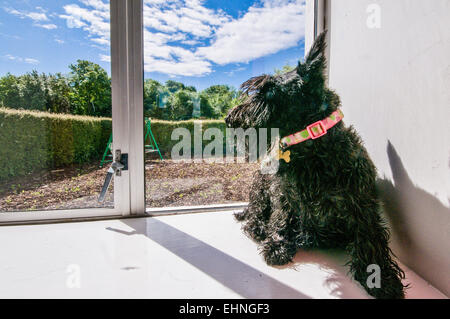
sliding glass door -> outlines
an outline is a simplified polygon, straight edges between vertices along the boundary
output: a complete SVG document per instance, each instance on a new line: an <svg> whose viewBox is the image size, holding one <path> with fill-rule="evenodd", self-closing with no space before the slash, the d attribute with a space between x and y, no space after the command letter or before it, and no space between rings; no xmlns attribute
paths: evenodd
<svg viewBox="0 0 450 319"><path fill-rule="evenodd" d="M305 17L306 4L303 0L284 1L169 1L144 1L144 61L145 71L144 94L145 129L146 135L145 142L146 202L149 213L200 210L216 210L242 207L249 199L253 175L260 170L261 151L255 159L256 151L241 152L245 141L254 146L265 139L262 132L248 130L246 135L227 128L224 120L229 111L245 101L245 95L240 88L241 84L253 77L265 74L283 73L293 69L304 55ZM271 132L267 132L268 140Z"/></svg>
<svg viewBox="0 0 450 319"><path fill-rule="evenodd" d="M4 165L0 172L0 223L7 223L108 216L124 216L144 213L143 154L142 75L142 28L142 1L111 0L87 1L70 0L57 2L46 0L39 2L40 6L23 2L13 2L0 13L0 35L4 44L0 61L0 159Z"/></svg>
<svg viewBox="0 0 450 319"><path fill-rule="evenodd" d="M231 109L246 100L239 85L254 76L284 72L293 69L304 54L304 29L305 3L301 1L230 1L226 3L204 1L84 0L42 1L38 6L25 1L5 6L0 13L0 37L4 44L0 57L0 209L0 223L41 220L109 216L140 216L165 210L214 209L243 206L248 201L252 177L260 168L261 151L243 150L233 133L227 129L224 118ZM261 132L244 132L242 142L270 140L273 136L261 136Z"/></svg>

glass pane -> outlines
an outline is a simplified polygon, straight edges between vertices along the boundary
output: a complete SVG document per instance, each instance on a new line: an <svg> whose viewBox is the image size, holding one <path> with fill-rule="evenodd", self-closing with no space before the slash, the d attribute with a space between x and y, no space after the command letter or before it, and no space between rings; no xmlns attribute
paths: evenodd
<svg viewBox="0 0 450 319"><path fill-rule="evenodd" d="M4 212L102 207L114 208L112 185L105 201L100 203L98 199L111 157L108 148L112 128L111 115L110 42L110 26L109 1L66 0L62 1L43 0L39 1L5 1L0 10L0 37L2 44L0 56L0 156L3 166L0 172L0 211Z"/></svg>
<svg viewBox="0 0 450 319"><path fill-rule="evenodd" d="M234 203L248 201L252 177L259 168L260 163L247 154L237 153L231 157L233 164L226 160L226 140L228 136L224 119L229 111L244 100L239 86L251 77L288 71L293 68L304 55L304 22L305 1L281 1L277 0L257 1L170 1L144 1L145 75L144 107L146 119L146 207L191 206ZM217 142L215 150L211 151L211 141ZM184 148L178 142L189 141Z"/></svg>

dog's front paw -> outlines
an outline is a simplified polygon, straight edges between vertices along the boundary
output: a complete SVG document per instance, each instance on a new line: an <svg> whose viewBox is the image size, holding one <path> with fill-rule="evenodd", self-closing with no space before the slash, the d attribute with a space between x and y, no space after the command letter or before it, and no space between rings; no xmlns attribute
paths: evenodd
<svg viewBox="0 0 450 319"><path fill-rule="evenodd" d="M271 266L278 266L285 265L291 262L296 253L296 251L292 246L281 240L277 241L269 240L264 243L261 249L262 254L267 264Z"/></svg>
<svg viewBox="0 0 450 319"><path fill-rule="evenodd" d="M247 210L244 210L244 211L236 213L234 215L235 220L240 222L245 220L246 219L248 214L247 215Z"/></svg>
<svg viewBox="0 0 450 319"><path fill-rule="evenodd" d="M258 219L250 219L242 228L245 234L252 239L258 243L262 242L267 238L266 229L264 222Z"/></svg>

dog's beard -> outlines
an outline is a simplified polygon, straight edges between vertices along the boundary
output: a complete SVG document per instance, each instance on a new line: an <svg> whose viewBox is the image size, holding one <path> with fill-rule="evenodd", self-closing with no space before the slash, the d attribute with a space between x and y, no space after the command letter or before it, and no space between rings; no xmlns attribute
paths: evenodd
<svg viewBox="0 0 450 319"><path fill-rule="evenodd" d="M280 141L280 137L279 134L271 141L271 145L262 158L260 168L261 174L268 175L272 175L277 173L279 168L279 162L278 155L280 150L279 145Z"/></svg>

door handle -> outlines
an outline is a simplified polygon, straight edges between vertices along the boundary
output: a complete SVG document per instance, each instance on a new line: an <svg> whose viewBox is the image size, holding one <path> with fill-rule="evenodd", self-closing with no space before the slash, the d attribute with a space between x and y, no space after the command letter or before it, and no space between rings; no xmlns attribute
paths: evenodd
<svg viewBox="0 0 450 319"><path fill-rule="evenodd" d="M122 176L122 171L127 171L128 169L128 154L122 154L120 150L116 150L115 153L115 157L113 162L110 168L108 169L104 184L103 185L100 195L98 199L98 202L103 203L105 200L106 196L114 175L119 177Z"/></svg>

